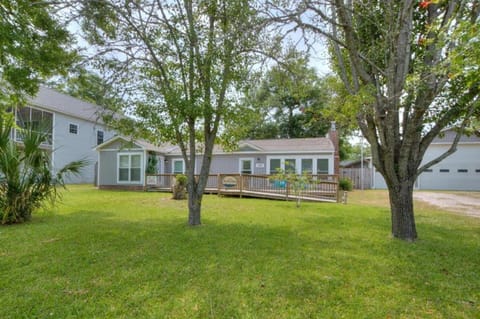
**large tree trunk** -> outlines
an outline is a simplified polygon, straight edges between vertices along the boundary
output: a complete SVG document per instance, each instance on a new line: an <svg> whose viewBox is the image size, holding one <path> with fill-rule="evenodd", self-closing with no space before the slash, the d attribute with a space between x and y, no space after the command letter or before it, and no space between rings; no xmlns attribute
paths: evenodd
<svg viewBox="0 0 480 319"><path fill-rule="evenodd" d="M213 138L211 138L205 151L206 155L203 156L202 167L199 176L195 176L194 168L193 170L192 167L195 167L195 160L190 160L189 165L187 169L187 180L188 202L189 215L188 220L188 225L193 226L201 225L201 209L203 196L206 185L208 180L208 176L210 168L211 159L211 155L213 147ZM191 158L195 159L195 155L191 154ZM192 149L196 149L193 146Z"/></svg>
<svg viewBox="0 0 480 319"><path fill-rule="evenodd" d="M415 241L417 237L413 205L413 188L414 182L410 181L404 181L396 185L388 185L391 213L392 233L393 237L408 241Z"/></svg>
<svg viewBox="0 0 480 319"><path fill-rule="evenodd" d="M201 224L201 203L203 195L204 194L200 194L194 189L190 189L188 193L188 205L189 211L188 224L191 226L196 226Z"/></svg>

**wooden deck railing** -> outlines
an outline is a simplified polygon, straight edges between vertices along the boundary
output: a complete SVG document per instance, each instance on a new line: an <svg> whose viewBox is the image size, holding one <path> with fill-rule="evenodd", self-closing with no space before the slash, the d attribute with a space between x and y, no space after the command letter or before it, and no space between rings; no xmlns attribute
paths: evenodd
<svg viewBox="0 0 480 319"><path fill-rule="evenodd" d="M267 198L284 199L295 199L299 196L305 200L326 201L337 201L339 197L338 194L338 176L334 175L311 175L308 182L301 185L300 192L296 194L295 187L285 180L275 179L274 175L224 174L209 175L205 191L207 193L214 193ZM145 180L145 189L153 189L157 190L170 191L175 182L175 175L171 174L147 174Z"/></svg>

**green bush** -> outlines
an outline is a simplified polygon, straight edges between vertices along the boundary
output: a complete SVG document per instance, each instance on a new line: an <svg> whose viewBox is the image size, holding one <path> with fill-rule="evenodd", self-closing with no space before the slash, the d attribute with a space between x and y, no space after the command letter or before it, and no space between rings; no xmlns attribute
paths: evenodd
<svg viewBox="0 0 480 319"><path fill-rule="evenodd" d="M185 186L187 185L187 176L182 174L179 174L175 176L176 182L176 184L179 184Z"/></svg>
<svg viewBox="0 0 480 319"><path fill-rule="evenodd" d="M186 199L186 194L187 178L184 174L179 174L175 176L175 183L173 187L173 199L179 200L183 200Z"/></svg>
<svg viewBox="0 0 480 319"><path fill-rule="evenodd" d="M146 173L149 174L156 174L157 172L157 168L158 160L156 155L152 152L148 154L147 162Z"/></svg>
<svg viewBox="0 0 480 319"><path fill-rule="evenodd" d="M352 191L353 187L353 182L348 178L340 178L339 182L339 186L340 190L347 191Z"/></svg>

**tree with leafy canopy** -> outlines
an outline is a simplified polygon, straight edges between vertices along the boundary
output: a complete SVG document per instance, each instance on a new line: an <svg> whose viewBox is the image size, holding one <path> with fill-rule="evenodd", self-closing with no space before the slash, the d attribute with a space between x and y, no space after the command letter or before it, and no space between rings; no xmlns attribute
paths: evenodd
<svg viewBox="0 0 480 319"><path fill-rule="evenodd" d="M328 99L322 87L322 80L318 76L313 68L308 66L309 61L308 56L292 47L288 47L284 57L276 57L278 63L271 67L260 79L261 83L259 87L255 87L247 96L246 103L250 103L258 112L257 120L252 123L251 128L247 136L254 139L269 138L295 138L324 136L328 130L330 123L329 119L324 118L322 112Z"/></svg>
<svg viewBox="0 0 480 319"><path fill-rule="evenodd" d="M345 104L347 113L355 118L363 134L371 146L373 164L385 179L389 192L393 237L413 242L417 237L413 205L413 189L415 181L420 174L454 152L463 129L468 123L474 111L479 108L480 72L479 1L445 0L432 0L428 1L408 0L403 1L385 0L357 1L335 0L327 1L307 0L290 3L289 7L276 7L274 20L281 22L295 23L305 31L326 37L332 45L336 70L350 96ZM425 152L431 143L444 129L453 126L459 127L458 133L449 150L435 159L426 163L422 162Z"/></svg>
<svg viewBox="0 0 480 319"><path fill-rule="evenodd" d="M56 6L48 1L9 0L0 2L0 103L5 107L9 107L23 103L26 95L33 96L37 93L39 85L42 81L51 76L65 71L75 58L75 53L68 50L71 39L69 34L59 21L55 14Z"/></svg>
<svg viewBox="0 0 480 319"><path fill-rule="evenodd" d="M247 109L239 107L238 96L253 61L253 52L258 51L258 44L262 38L263 25L252 2L247 0L171 1L144 0L119 2L118 1L82 1L79 6L83 20L81 24L92 51L96 49L93 59L96 69L124 89L125 98L130 108L127 113L134 115L136 122L127 128L127 132L136 134L154 143L171 142L179 146L186 166L189 216L187 221L191 225L199 225L203 194L208 177L214 144L232 145L242 133L246 123L241 123L249 114ZM194 168L200 163L200 174L196 179Z"/></svg>

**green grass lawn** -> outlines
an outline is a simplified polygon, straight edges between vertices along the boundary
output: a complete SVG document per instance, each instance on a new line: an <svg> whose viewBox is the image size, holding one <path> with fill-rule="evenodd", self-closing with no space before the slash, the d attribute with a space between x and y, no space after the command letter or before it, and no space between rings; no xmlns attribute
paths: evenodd
<svg viewBox="0 0 480 319"><path fill-rule="evenodd" d="M205 196L201 227L187 227L187 202L169 200L171 194L101 191L85 186L74 186L64 195L63 202L52 212L38 212L28 224L0 227L0 318L480 318L480 220L436 211L426 206L417 207L418 242L411 244L391 239L389 213L384 192L351 193L350 204L303 203L298 210L292 202ZM376 202L372 205L364 200L370 196Z"/></svg>

